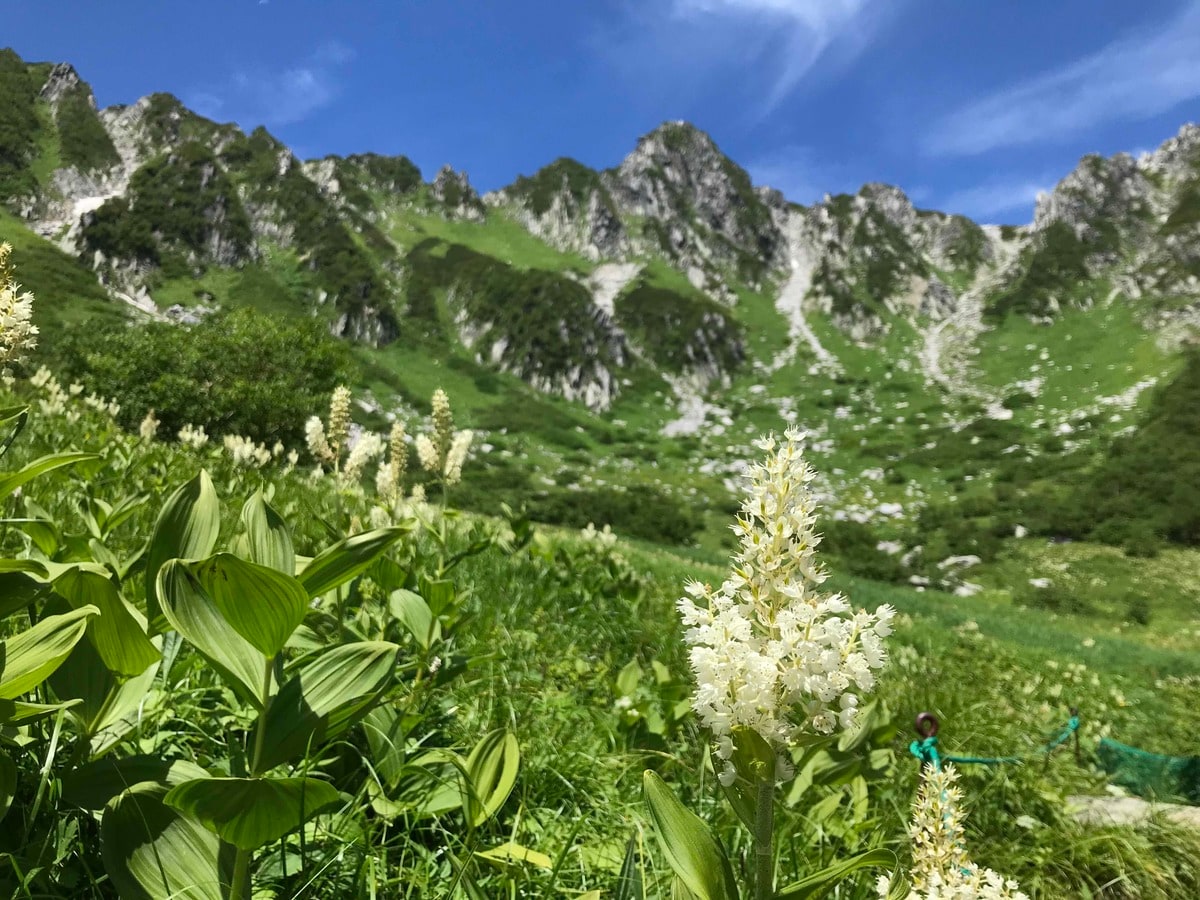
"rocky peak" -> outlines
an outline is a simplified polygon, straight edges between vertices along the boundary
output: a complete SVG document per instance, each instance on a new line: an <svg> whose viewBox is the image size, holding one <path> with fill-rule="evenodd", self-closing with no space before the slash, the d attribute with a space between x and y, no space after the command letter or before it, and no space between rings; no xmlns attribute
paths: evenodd
<svg viewBox="0 0 1200 900"><path fill-rule="evenodd" d="M440 169L431 186L431 194L445 209L450 217L478 221L485 219L484 206L478 194L471 184L466 173L456 171L448 163Z"/></svg>
<svg viewBox="0 0 1200 900"><path fill-rule="evenodd" d="M1158 148L1139 159L1138 166L1144 172L1150 175L1159 175L1170 181L1180 181L1195 178L1200 174L1200 125L1189 123L1184 125L1176 135L1165 142Z"/></svg>
<svg viewBox="0 0 1200 900"><path fill-rule="evenodd" d="M783 266L783 239L772 213L754 188L748 174L722 153L710 136L685 122L670 122L642 137L634 150L606 180L622 214L656 220L660 247L684 266L735 266L753 281L770 269ZM743 271L748 266L757 273Z"/></svg>
<svg viewBox="0 0 1200 900"><path fill-rule="evenodd" d="M1056 222L1061 222L1072 227L1081 240L1092 240L1100 236L1100 230L1120 229L1148 213L1153 186L1133 158L1124 152L1107 159L1096 155L1085 156L1076 169L1059 182L1051 192L1040 194L1036 202L1033 229L1040 232Z"/></svg>
<svg viewBox="0 0 1200 900"><path fill-rule="evenodd" d="M86 92L87 99L92 108L95 109L95 101L90 88L80 78L73 66L67 63L58 63L52 67L40 93L41 97L54 106L66 95L80 89Z"/></svg>

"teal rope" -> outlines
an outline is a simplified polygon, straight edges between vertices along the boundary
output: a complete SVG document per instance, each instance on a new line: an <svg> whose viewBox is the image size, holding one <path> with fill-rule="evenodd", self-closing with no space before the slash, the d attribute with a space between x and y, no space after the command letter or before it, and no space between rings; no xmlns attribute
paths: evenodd
<svg viewBox="0 0 1200 900"><path fill-rule="evenodd" d="M910 753L927 765L933 767L935 771L941 771L943 761L964 764L998 765L1003 764L1021 764L1036 754L1025 757L1014 756L996 757L974 757L942 755L937 750L937 736L931 736L912 741L910 745ZM1072 716L1066 727L1059 736L1039 750L1037 754L1048 754L1070 739L1080 726L1079 716Z"/></svg>

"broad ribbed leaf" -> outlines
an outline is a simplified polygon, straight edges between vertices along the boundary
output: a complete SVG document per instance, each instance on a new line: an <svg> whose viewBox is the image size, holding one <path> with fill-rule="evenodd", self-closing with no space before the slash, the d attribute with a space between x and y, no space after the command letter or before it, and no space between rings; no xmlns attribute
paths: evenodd
<svg viewBox="0 0 1200 900"><path fill-rule="evenodd" d="M69 452L45 456L31 462L16 472L0 474L0 500L4 499L19 487L37 477L50 471L87 460L98 459L98 455L93 453Z"/></svg>
<svg viewBox="0 0 1200 900"><path fill-rule="evenodd" d="M184 564L230 626L265 657L273 657L280 652L307 612L309 598L302 585L291 575L241 559L228 553L221 553L204 560Z"/></svg>
<svg viewBox="0 0 1200 900"><path fill-rule="evenodd" d="M703 821L684 806L656 773L648 770L644 774L644 794L652 824L671 869L690 891L701 900L736 900L738 893L731 868L723 850Z"/></svg>
<svg viewBox="0 0 1200 900"><path fill-rule="evenodd" d="M278 513L266 503L260 489L243 506L241 518L246 530L249 557L253 562L277 570L290 576L295 574L295 555L289 529Z"/></svg>
<svg viewBox="0 0 1200 900"><path fill-rule="evenodd" d="M490 733L477 743L467 758L466 769L471 784L473 799L470 812L470 825L477 827L489 819L503 806L515 785L520 763L520 751L515 736L505 729L499 729Z"/></svg>
<svg viewBox="0 0 1200 900"><path fill-rule="evenodd" d="M239 694L260 709L264 706L263 687L266 660L263 655L228 623L183 560L172 559L162 566L157 577L159 595L163 612L171 626L207 658L230 683Z"/></svg>
<svg viewBox="0 0 1200 900"><path fill-rule="evenodd" d="M0 751L0 822L4 819L11 805L17 787L18 771L15 763L7 753Z"/></svg>
<svg viewBox="0 0 1200 900"><path fill-rule="evenodd" d="M622 865L617 877L617 881L613 900L645 900L642 871L642 866L639 858L637 834L635 831L627 843Z"/></svg>
<svg viewBox="0 0 1200 900"><path fill-rule="evenodd" d="M179 487L168 499L159 514L146 556L145 581L146 608L152 634L166 629L166 623L160 610L156 588L159 570L169 560L174 558L199 559L211 554L218 540L220 523L220 505L212 481L206 471L201 470L194 478Z"/></svg>
<svg viewBox="0 0 1200 900"><path fill-rule="evenodd" d="M48 591L48 587L29 573L18 571L0 572L0 618L6 617L17 611L30 605L42 594Z"/></svg>
<svg viewBox="0 0 1200 900"><path fill-rule="evenodd" d="M29 629L0 643L0 699L14 699L33 689L58 668L85 633L89 618L98 614L99 610L93 606L85 606L65 614L48 616Z"/></svg>
<svg viewBox="0 0 1200 900"><path fill-rule="evenodd" d="M375 559L410 529L405 525L380 529L348 537L330 547L311 560L300 574L299 579L311 598L317 597L349 581L371 566Z"/></svg>
<svg viewBox="0 0 1200 900"><path fill-rule="evenodd" d="M226 841L243 850L252 851L296 829L318 812L339 802L338 790L326 782L311 778L298 777L278 779L243 778L204 778L184 783L171 789L164 800L168 805L196 819Z"/></svg>
<svg viewBox="0 0 1200 900"><path fill-rule="evenodd" d="M875 849L844 860L812 874L777 891L775 896L777 900L810 900L824 896L846 877L861 869L882 867L895 868L898 862L896 855L891 850Z"/></svg>
<svg viewBox="0 0 1200 900"><path fill-rule="evenodd" d="M539 868L549 870L553 868L553 861L549 856L513 842L508 842L485 851L476 851L475 856L498 864L529 864Z"/></svg>
<svg viewBox="0 0 1200 900"><path fill-rule="evenodd" d="M139 675L162 657L154 646L110 579L97 574L76 569L66 573L54 581L54 590L76 609L89 604L100 609L100 615L88 623L87 636L106 666L117 675L129 677Z"/></svg>
<svg viewBox="0 0 1200 900"><path fill-rule="evenodd" d="M413 636L422 648L428 650L431 645L440 635L440 625L434 617L427 603L420 595L405 589L399 589L392 592L389 597L389 611Z"/></svg>
<svg viewBox="0 0 1200 900"><path fill-rule="evenodd" d="M208 773L196 764L185 760L167 760L157 756L137 755L123 758L109 758L89 763L66 774L62 780L63 800L71 805L90 810L101 810L115 797L124 791L144 782L158 783L166 788L191 781L208 777Z"/></svg>
<svg viewBox="0 0 1200 900"><path fill-rule="evenodd" d="M233 849L222 845L217 836L193 819L164 804L163 799L169 789L157 782L143 782L122 793L106 806L101 823L101 849L105 870L123 900L227 900L232 880Z"/></svg>
<svg viewBox="0 0 1200 900"><path fill-rule="evenodd" d="M732 734L734 752L731 761L739 777L729 786L722 784L723 792L740 819L753 832L757 822L758 796L758 784L763 781L775 782L776 753L767 741L751 728L735 727Z"/></svg>
<svg viewBox="0 0 1200 900"><path fill-rule="evenodd" d="M19 572L27 573L34 575L43 579L47 577L47 571L45 566L41 563L35 560L25 559L0 559L0 574L6 573Z"/></svg>
<svg viewBox="0 0 1200 900"><path fill-rule="evenodd" d="M272 701L259 727L265 729L256 775L267 771L342 733L364 715L390 683L400 648L394 644L383 642L361 642L336 647L325 651L286 682Z"/></svg>
<svg viewBox="0 0 1200 900"><path fill-rule="evenodd" d="M79 702L74 700L62 703L45 704L16 701L8 699L0 700L0 725L22 725L55 715L62 710L69 710Z"/></svg>

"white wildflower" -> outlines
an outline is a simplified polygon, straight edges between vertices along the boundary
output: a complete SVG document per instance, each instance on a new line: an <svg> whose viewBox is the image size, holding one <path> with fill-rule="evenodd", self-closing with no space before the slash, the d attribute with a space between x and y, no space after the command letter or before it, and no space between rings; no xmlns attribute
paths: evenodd
<svg viewBox="0 0 1200 900"><path fill-rule="evenodd" d="M272 458L270 450L264 444L256 444L251 438L235 435L226 435L223 439L224 446L235 465L242 467L261 467L268 463Z"/></svg>
<svg viewBox="0 0 1200 900"><path fill-rule="evenodd" d="M154 440L157 434L160 422L155 416L153 409L150 409L142 421L139 426L139 435L141 439L146 442L150 442Z"/></svg>
<svg viewBox="0 0 1200 900"><path fill-rule="evenodd" d="M853 610L845 597L817 592L826 575L814 559L819 537L814 530L817 502L810 485L816 473L802 460L801 432L791 429L780 446L770 437L756 444L768 453L767 460L751 468L752 483L734 529L741 542L728 579L717 589L696 582L686 585L687 595L678 602L697 686L692 705L716 740L717 756L728 761L733 754L732 729L738 726L751 728L778 749L805 730L826 733L852 724L860 692L872 690L876 672L887 661L882 641L890 632L894 611L885 605L873 613ZM728 763L723 776L732 777Z"/></svg>
<svg viewBox="0 0 1200 900"><path fill-rule="evenodd" d="M440 462L437 450L432 440L426 435L419 435L416 439L416 448L419 462L426 471L437 474L440 468Z"/></svg>
<svg viewBox="0 0 1200 900"><path fill-rule="evenodd" d="M446 485L456 485L461 479L462 467L465 461L474 433L468 429L455 434L447 452L443 475Z"/></svg>
<svg viewBox="0 0 1200 900"><path fill-rule="evenodd" d="M202 426L195 426L189 423L183 426L176 435L180 443L195 450L200 450L208 443L209 437Z"/></svg>
<svg viewBox="0 0 1200 900"><path fill-rule="evenodd" d="M913 848L912 889L905 900L1029 900L1014 880L1006 879L991 869L982 869L969 860L963 841L962 818L960 811L961 792L956 786L957 774L952 764L941 770L926 769L914 808L910 832ZM890 887L885 877L876 884L879 896L886 899Z"/></svg>
<svg viewBox="0 0 1200 900"><path fill-rule="evenodd" d="M385 451L385 445L381 437L373 432L362 432L351 447L341 477L345 485L357 485L361 478L362 473L370 461L380 456Z"/></svg>
<svg viewBox="0 0 1200 900"><path fill-rule="evenodd" d="M28 352L37 346L38 328L32 324L33 296L30 292L22 292L15 280L15 274L10 262L11 246L6 243L0 243L0 373L11 376L11 365L25 362Z"/></svg>

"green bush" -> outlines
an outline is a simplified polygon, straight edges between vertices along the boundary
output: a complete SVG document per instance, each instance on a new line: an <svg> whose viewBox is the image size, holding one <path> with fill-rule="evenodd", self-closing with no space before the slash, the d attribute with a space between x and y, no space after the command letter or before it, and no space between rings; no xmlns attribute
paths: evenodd
<svg viewBox="0 0 1200 900"><path fill-rule="evenodd" d="M0 49L0 196L10 198L32 192L37 185L29 166L35 154L39 123L36 110L37 90L21 58L10 49Z"/></svg>
<svg viewBox="0 0 1200 900"><path fill-rule="evenodd" d="M702 296L689 296L642 281L616 298L615 311L617 322L630 334L637 337L658 365L670 371L678 372L713 364L726 373L734 369L744 360L741 330L736 322L716 303Z"/></svg>
<svg viewBox="0 0 1200 900"><path fill-rule="evenodd" d="M87 89L81 85L60 98L57 106L56 123L59 134L61 159L65 165L73 166L82 171L103 170L120 163L120 157L91 103Z"/></svg>
<svg viewBox="0 0 1200 900"><path fill-rule="evenodd" d="M334 386L348 378L348 348L313 320L271 318L247 308L216 314L189 328L157 322L137 328L109 328L98 333L68 336L63 355L68 367L64 379L76 378L101 396L120 398L122 423L134 430L148 409L154 409L161 423L159 435L173 437L185 423L203 426L211 435L240 434L270 444L278 440L291 447L301 444L306 418L325 407Z"/></svg>

